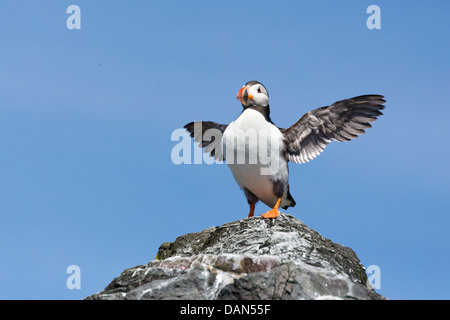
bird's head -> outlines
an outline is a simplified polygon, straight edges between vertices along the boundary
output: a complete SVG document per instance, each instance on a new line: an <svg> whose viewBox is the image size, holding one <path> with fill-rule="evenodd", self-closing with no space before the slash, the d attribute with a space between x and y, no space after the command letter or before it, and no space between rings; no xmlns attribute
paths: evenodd
<svg viewBox="0 0 450 320"><path fill-rule="evenodd" d="M262 84L257 81L249 81L240 89L237 95L237 99L240 100L244 108L255 106L268 106L269 102L269 95L266 89Z"/></svg>

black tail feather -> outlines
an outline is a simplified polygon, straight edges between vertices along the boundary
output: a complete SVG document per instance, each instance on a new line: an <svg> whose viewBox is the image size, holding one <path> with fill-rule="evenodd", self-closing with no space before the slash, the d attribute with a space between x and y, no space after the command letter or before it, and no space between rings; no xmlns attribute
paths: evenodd
<svg viewBox="0 0 450 320"><path fill-rule="evenodd" d="M286 199L291 202L291 204L283 207L282 208L286 210L289 207L293 207L297 204L296 203L289 191L288 192L287 197Z"/></svg>

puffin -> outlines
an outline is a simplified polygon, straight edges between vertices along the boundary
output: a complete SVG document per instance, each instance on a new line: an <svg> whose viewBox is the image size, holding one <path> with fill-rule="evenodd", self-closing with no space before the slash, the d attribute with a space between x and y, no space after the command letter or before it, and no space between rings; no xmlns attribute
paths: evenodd
<svg viewBox="0 0 450 320"><path fill-rule="evenodd" d="M384 96L376 94L362 95L347 99L338 101L328 106L321 107L305 113L298 121L288 128L281 128L275 125L270 117L269 94L265 86L257 81L249 81L237 92L237 98L242 104L242 112L234 121L227 125L209 121L196 121L188 123L184 127L199 146L206 149L203 151L218 160L226 162L230 169L236 182L243 191L249 206L248 218L254 216L256 203L260 201L270 208L262 217L268 219L278 218L280 208L286 209L295 206L296 202L290 193L289 180L289 162L301 164L316 158L331 141L350 141L365 133L365 130L372 127L371 123L376 121L383 114L380 110L384 110Z"/></svg>

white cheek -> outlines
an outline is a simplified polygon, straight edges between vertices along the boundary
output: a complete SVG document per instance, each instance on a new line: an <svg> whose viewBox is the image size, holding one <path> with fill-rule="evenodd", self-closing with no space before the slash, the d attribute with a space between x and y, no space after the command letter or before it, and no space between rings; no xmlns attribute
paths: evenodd
<svg viewBox="0 0 450 320"><path fill-rule="evenodd" d="M254 101L256 105L266 106L267 105L269 100L267 96L263 94L259 94L255 96L254 97Z"/></svg>

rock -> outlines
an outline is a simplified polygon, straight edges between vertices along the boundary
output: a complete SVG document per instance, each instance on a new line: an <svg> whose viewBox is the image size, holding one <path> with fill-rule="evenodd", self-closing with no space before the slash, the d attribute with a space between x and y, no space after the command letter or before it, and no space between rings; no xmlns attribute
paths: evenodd
<svg viewBox="0 0 450 320"><path fill-rule="evenodd" d="M386 299L374 291L368 283L365 269L352 249L334 243L308 227L295 217L281 213L276 220L251 217L201 231L180 236L173 243L167 242L162 244L158 250L157 259L146 264L125 270L102 291L86 298L106 300L123 299L180 299L187 300L210 299L228 300L317 299Z"/></svg>

